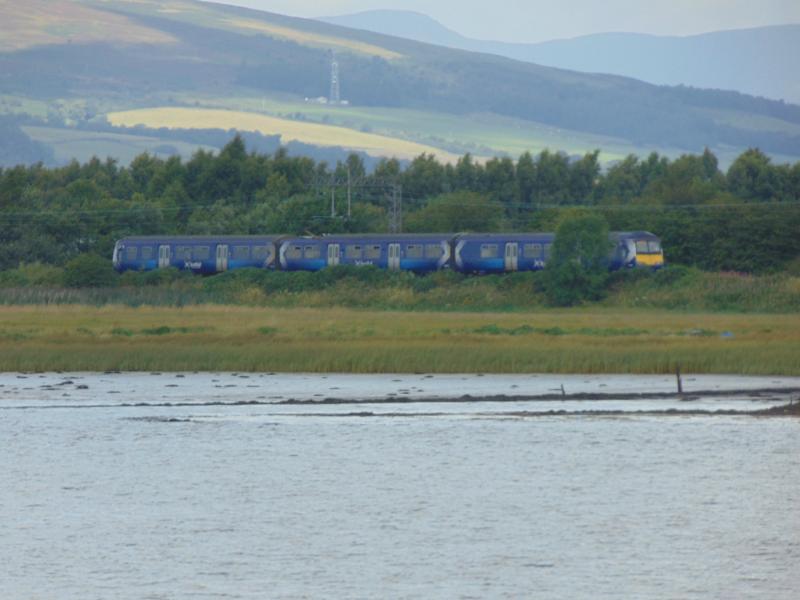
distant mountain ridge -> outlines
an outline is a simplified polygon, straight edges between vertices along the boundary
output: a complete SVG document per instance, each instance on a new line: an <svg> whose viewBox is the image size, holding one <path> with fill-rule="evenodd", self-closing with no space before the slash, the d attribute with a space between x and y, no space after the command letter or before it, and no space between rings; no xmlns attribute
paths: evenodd
<svg viewBox="0 0 800 600"><path fill-rule="evenodd" d="M631 33L605 33L530 44L480 40L469 38L449 29L427 15L410 11L376 10L347 15L321 18L325 22L476 52L489 53L548 66L585 72L621 75L660 85L685 85L695 87L730 90L800 104L800 72L792 61L800 60L800 24L722 31L690 36L659 36Z"/></svg>
<svg viewBox="0 0 800 600"><path fill-rule="evenodd" d="M329 95L333 50L339 66L342 96L354 110L352 119L341 120L345 106L325 106L332 118L353 131L373 128L355 113L360 107L372 111L413 111L420 124L432 115L445 115L454 124L446 130L427 125L423 133L410 135L402 117L382 120L377 126L402 138L445 149L455 140L459 151L497 153L492 144L504 142L485 129L469 140L458 135L463 125L513 120L536 125L546 147L579 153L617 143L643 155L655 149L672 153L701 152L704 147L729 153L755 147L784 159L800 156L800 106L727 91L653 85L628 77L565 70L486 53L472 52L311 20L195 0L30 0L41 9L30 28L16 28L13 23L26 22L31 4L0 0L0 38L14 43L0 53L0 111L18 111L35 104L39 111L53 111L51 122L64 125L121 110L167 107L224 108L259 112L270 97L280 97L295 104L277 115L303 121L321 103L305 101ZM203 121L180 126L204 129ZM87 6L95 16L83 20ZM572 145L580 137L591 142ZM74 106L84 106L75 118Z"/></svg>

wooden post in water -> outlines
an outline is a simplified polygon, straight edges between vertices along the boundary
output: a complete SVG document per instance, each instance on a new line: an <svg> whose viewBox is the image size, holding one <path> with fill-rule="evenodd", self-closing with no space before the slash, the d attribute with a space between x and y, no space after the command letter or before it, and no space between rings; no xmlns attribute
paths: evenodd
<svg viewBox="0 0 800 600"><path fill-rule="evenodd" d="M678 394L681 395L683 394L682 381L681 379L680 366L676 366L676 375Z"/></svg>

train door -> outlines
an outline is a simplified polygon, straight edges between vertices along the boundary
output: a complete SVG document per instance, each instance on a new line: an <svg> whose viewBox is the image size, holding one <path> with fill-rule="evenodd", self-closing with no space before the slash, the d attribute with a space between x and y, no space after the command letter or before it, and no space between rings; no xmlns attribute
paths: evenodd
<svg viewBox="0 0 800 600"><path fill-rule="evenodd" d="M218 244L216 250L216 272L223 272L228 269L228 265L229 249L228 245L222 244Z"/></svg>
<svg viewBox="0 0 800 600"><path fill-rule="evenodd" d="M327 248L328 266L335 266L339 264L340 260L340 248L339 244L329 244Z"/></svg>
<svg viewBox="0 0 800 600"><path fill-rule="evenodd" d="M387 264L389 270L400 270L400 244L396 243L392 243L388 245L388 266Z"/></svg>
<svg viewBox="0 0 800 600"><path fill-rule="evenodd" d="M165 268L170 266L170 245L160 245L158 252L158 268Z"/></svg>
<svg viewBox="0 0 800 600"><path fill-rule="evenodd" d="M518 253L519 247L518 243L507 243L505 246L505 271L509 272L518 270Z"/></svg>

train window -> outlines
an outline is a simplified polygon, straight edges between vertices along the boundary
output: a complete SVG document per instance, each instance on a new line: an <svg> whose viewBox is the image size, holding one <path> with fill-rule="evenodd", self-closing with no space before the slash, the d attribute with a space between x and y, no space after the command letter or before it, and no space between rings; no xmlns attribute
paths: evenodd
<svg viewBox="0 0 800 600"><path fill-rule="evenodd" d="M210 255L210 246L197 246L193 248L193 260L205 260L209 259Z"/></svg>
<svg viewBox="0 0 800 600"><path fill-rule="evenodd" d="M481 244L481 258L495 258L499 256L498 251L498 244Z"/></svg>
<svg viewBox="0 0 800 600"><path fill-rule="evenodd" d="M355 245L351 244L345 246L345 259L362 259L362 245Z"/></svg>
<svg viewBox="0 0 800 600"><path fill-rule="evenodd" d="M268 255L268 251L267 246L254 246L252 249L252 260L266 260Z"/></svg>
<svg viewBox="0 0 800 600"><path fill-rule="evenodd" d="M423 244L410 244L406 246L406 258L423 258Z"/></svg>
<svg viewBox="0 0 800 600"><path fill-rule="evenodd" d="M238 245L233 247L232 258L235 260L250 260L250 247L248 246Z"/></svg>
<svg viewBox="0 0 800 600"><path fill-rule="evenodd" d="M370 245L365 247L365 259L379 259L381 256L381 245Z"/></svg>
<svg viewBox="0 0 800 600"><path fill-rule="evenodd" d="M648 244L648 242L644 240L638 240L640 241L636 241L635 246L636 244L636 250L637 254L644 254L649 253Z"/></svg>
<svg viewBox="0 0 800 600"><path fill-rule="evenodd" d="M287 249L285 253L287 258L292 259L298 259L302 258L302 246L298 245L290 245Z"/></svg>
<svg viewBox="0 0 800 600"><path fill-rule="evenodd" d="M141 260L151 260L154 255L154 250L152 246L145 246L141 248Z"/></svg>
<svg viewBox="0 0 800 600"><path fill-rule="evenodd" d="M523 254L525 258L538 259L542 259L542 244L535 243L533 244L523 244Z"/></svg>
<svg viewBox="0 0 800 600"><path fill-rule="evenodd" d="M130 246L126 248L126 258L128 261L132 261L137 259L137 247L133 246Z"/></svg>
<svg viewBox="0 0 800 600"><path fill-rule="evenodd" d="M305 247L304 255L306 259L315 259L320 258L321 254L321 248L317 245L310 245Z"/></svg>
<svg viewBox="0 0 800 600"><path fill-rule="evenodd" d="M544 244L543 249L543 258L546 260L550 258L552 248L552 244L546 243L548 244Z"/></svg>
<svg viewBox="0 0 800 600"><path fill-rule="evenodd" d="M440 258L442 255L442 248L440 244L427 244L425 247L425 254L426 258Z"/></svg>
<svg viewBox="0 0 800 600"><path fill-rule="evenodd" d="M191 260L192 252L192 246L176 246L175 254L175 258L179 260Z"/></svg>
<svg viewBox="0 0 800 600"><path fill-rule="evenodd" d="M657 241L651 241L648 243L649 251L652 253L660 253L661 251L661 246L659 242Z"/></svg>

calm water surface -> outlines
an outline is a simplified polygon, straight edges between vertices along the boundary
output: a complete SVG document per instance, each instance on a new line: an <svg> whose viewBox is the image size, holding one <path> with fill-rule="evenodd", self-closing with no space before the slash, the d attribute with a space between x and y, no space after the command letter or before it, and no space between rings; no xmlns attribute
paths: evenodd
<svg viewBox="0 0 800 600"><path fill-rule="evenodd" d="M0 402L0 593L2 599L183 598L739 598L796 599L800 588L800 419L728 417L569 416L525 418L485 413L485 405L424 406L433 416L353 416L346 413L385 409L376 405L320 407L232 406L121 406L102 403L99 407L55 406L47 394L21 402L7 397Z"/></svg>

